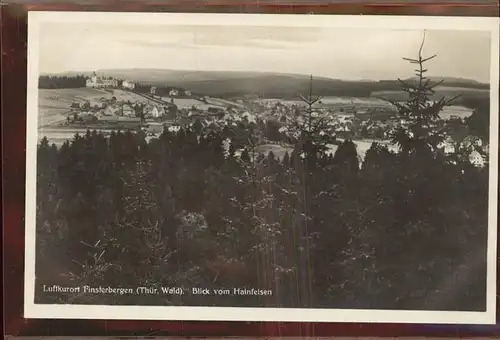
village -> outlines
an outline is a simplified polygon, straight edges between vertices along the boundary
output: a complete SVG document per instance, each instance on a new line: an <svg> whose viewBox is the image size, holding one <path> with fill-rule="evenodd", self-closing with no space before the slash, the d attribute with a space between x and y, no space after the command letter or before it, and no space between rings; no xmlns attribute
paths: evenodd
<svg viewBox="0 0 500 340"><path fill-rule="evenodd" d="M230 120L237 121L246 118L251 121L255 119L242 101L233 102L218 98L210 98L205 96L192 94L189 90L164 86L155 86L148 84L140 84L130 81L99 77L95 74L86 81L86 88L105 90L107 94L97 99L82 98L75 96L65 120L59 126L77 128L116 129L141 129L151 135L156 135L162 132L165 127L179 128L196 122L204 127L219 124L221 120Z"/></svg>
<svg viewBox="0 0 500 340"><path fill-rule="evenodd" d="M238 98L213 98L200 93L193 93L188 89L155 84L149 84L98 76L94 74L86 79L87 91L96 91L92 97L80 95L85 89L76 90L74 95L70 96L71 100L65 119L50 127L44 127L44 133L61 136L61 142L77 133L82 133L88 129L96 129L106 134L112 131L143 131L149 139L157 137L165 130L176 131L184 127L216 131L229 127L241 132L244 127L250 125L258 126L263 133L260 143L264 151L275 150L278 155L290 150L287 140L289 122L304 113L304 103L299 100L272 99L249 95ZM384 143L388 145L391 132L405 124L399 117L394 107L386 101L374 98L324 98L314 106L314 114L327 116L329 128L323 133L330 136L334 130L333 140L341 141L347 139L355 140L362 157L373 141ZM445 117L438 122L441 128L453 128L462 121L461 112L446 108ZM443 147L451 152L453 148L449 142ZM331 145L332 153L337 148L334 141ZM95 97L98 92L101 96Z"/></svg>
<svg viewBox="0 0 500 340"><path fill-rule="evenodd" d="M70 111L63 123L65 126L110 129L116 128L131 129L140 128L153 135L162 131L164 127L180 127L196 123L206 127L233 124L242 121L253 123L260 121L268 121L283 125L290 114L298 114L301 109L301 103L278 100L263 100L259 98L242 98L232 101L195 94L186 89L137 83L133 81L99 77L94 73L86 82L86 88L106 90L110 95L101 97L97 100L75 100L70 105ZM389 108L386 103L376 105L351 102L341 103L321 103L317 109L335 117L332 123L339 127L339 133L347 137L361 133L382 138L391 123L391 118L395 116L395 111ZM123 92L129 93L131 98L125 98Z"/></svg>

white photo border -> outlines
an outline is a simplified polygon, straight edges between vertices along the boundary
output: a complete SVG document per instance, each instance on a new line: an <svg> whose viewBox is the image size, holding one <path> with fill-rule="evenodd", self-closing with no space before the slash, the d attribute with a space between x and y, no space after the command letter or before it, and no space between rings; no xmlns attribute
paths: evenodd
<svg viewBox="0 0 500 340"><path fill-rule="evenodd" d="M220 14L81 12L54 12L34 11L28 13L28 33L26 163L25 254L24 318L135 320L227 321L306 322L411 323L454 324L494 324L496 320L497 201L498 193L498 120L499 64L499 18L473 17L380 16L334 15ZM36 165L38 122L38 73L40 34L41 23L99 23L132 25L197 25L242 26L319 27L410 29L427 29L476 30L491 32L490 121L489 216L487 252L487 279L486 312L481 312L384 310L336 309L245 308L234 307L120 306L38 304L34 303L35 283L36 189L37 169Z"/></svg>

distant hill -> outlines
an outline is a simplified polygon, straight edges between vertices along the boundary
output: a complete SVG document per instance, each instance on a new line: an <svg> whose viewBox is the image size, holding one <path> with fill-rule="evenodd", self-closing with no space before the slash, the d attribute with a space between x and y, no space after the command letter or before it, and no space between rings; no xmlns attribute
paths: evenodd
<svg viewBox="0 0 500 340"><path fill-rule="evenodd" d="M225 97L236 97L253 94L270 98L294 98L301 94L306 94L309 90L309 75L256 72L222 71L191 71L152 69L109 69L95 71L98 75L158 85L181 87L188 89L195 93L212 96ZM397 80L365 81L350 81L320 77L314 77L313 90L315 95L328 96L347 96L366 97L375 91L396 91L401 87ZM488 89L489 85L472 80L457 78L445 78L444 86L453 87L484 89ZM67 72L58 76L83 75L88 76L92 72Z"/></svg>

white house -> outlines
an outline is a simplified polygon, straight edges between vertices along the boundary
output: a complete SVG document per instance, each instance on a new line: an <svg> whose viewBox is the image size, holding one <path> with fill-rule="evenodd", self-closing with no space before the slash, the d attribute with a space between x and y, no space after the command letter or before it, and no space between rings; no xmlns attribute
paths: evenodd
<svg viewBox="0 0 500 340"><path fill-rule="evenodd" d="M184 93L185 96L191 96L192 94L193 93L189 90L185 90Z"/></svg>
<svg viewBox="0 0 500 340"><path fill-rule="evenodd" d="M122 87L125 89L134 90L135 88L135 83L131 81L125 80L122 83Z"/></svg>
<svg viewBox="0 0 500 340"><path fill-rule="evenodd" d="M169 91L169 96L174 97L178 96L179 95L179 91L177 89L173 89Z"/></svg>

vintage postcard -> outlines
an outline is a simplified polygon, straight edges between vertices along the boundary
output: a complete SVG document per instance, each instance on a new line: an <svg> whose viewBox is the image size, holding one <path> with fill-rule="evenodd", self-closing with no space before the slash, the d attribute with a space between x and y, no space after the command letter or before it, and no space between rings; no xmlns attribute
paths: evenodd
<svg viewBox="0 0 500 340"><path fill-rule="evenodd" d="M499 18L288 15L44 12L29 13L28 61L25 318L257 321L436 323L490 324L495 322L496 296L499 38Z"/></svg>

